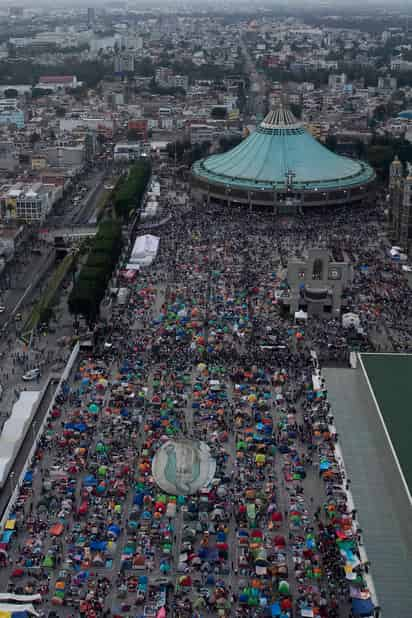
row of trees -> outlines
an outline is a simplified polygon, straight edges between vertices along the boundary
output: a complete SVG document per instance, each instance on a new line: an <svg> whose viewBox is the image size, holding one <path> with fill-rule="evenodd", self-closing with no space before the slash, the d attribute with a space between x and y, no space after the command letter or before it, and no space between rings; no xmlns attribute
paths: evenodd
<svg viewBox="0 0 412 618"><path fill-rule="evenodd" d="M122 234L120 221L112 220L106 220L100 224L97 234L94 238L91 251L76 280L68 300L69 310L74 316L82 315L90 325L94 323L99 314L99 308L115 266L120 256L122 245Z"/></svg>
<svg viewBox="0 0 412 618"><path fill-rule="evenodd" d="M150 161L146 159L142 159L135 163L129 170L127 175L120 180L116 189L114 197L114 206L116 214L118 217L127 221L131 212L140 206L148 182L151 174L151 166Z"/></svg>
<svg viewBox="0 0 412 618"><path fill-rule="evenodd" d="M6 85L12 83L25 84L29 84L33 85L37 83L40 76L46 73L49 75L76 75L78 80L85 83L89 88L95 88L105 75L107 69L103 62L98 60L85 60L81 61L74 58L69 58L63 64L59 64L47 66L47 70L41 65L36 64L31 61L27 61L9 62L11 61L0 62L0 85Z"/></svg>
<svg viewBox="0 0 412 618"><path fill-rule="evenodd" d="M187 139L182 141L170 142L167 146L168 157L173 160L189 167L196 161L203 158L209 154L212 144L210 141L206 140L200 143L192 143Z"/></svg>
<svg viewBox="0 0 412 618"><path fill-rule="evenodd" d="M355 142L353 150L353 155L360 159L366 160L375 170L379 178L385 182L388 180L390 165L396 154L403 163L405 163L412 160L412 144L402 138L396 138L380 136L375 135L370 143L366 144L359 140ZM339 152L339 145L336 136L332 135L325 140L325 144L330 150Z"/></svg>

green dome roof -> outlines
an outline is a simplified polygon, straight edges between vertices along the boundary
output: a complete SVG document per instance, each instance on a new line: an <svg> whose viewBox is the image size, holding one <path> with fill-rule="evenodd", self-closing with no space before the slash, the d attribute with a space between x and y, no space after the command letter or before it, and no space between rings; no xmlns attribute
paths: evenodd
<svg viewBox="0 0 412 618"><path fill-rule="evenodd" d="M269 113L256 131L227 153L214 155L194 163L193 170L194 175L214 183L219 183L229 186L254 189L285 189L289 187L316 190L342 188L363 184L375 179L375 173L368 164L334 154L312 137L294 117L290 111L282 107Z"/></svg>

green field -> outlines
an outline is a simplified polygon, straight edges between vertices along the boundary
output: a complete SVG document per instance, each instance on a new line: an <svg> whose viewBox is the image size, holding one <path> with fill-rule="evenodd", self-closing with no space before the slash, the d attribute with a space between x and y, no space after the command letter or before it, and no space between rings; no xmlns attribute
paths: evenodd
<svg viewBox="0 0 412 618"><path fill-rule="evenodd" d="M412 355L392 354L362 354L361 358L380 409L411 494L412 494Z"/></svg>

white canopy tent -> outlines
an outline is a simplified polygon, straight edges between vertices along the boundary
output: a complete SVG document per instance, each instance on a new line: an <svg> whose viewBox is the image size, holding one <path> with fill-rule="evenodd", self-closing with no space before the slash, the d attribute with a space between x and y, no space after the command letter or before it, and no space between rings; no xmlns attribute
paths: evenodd
<svg viewBox="0 0 412 618"><path fill-rule="evenodd" d="M308 318L308 313L302 310L298 310L300 311L296 311L294 315L296 321L297 320L302 320L306 321Z"/></svg>
<svg viewBox="0 0 412 618"><path fill-rule="evenodd" d="M18 400L14 405L10 416L5 423L0 438L0 487L2 487L6 481L15 459L19 451L37 408L37 403L40 395L40 391L22 391Z"/></svg>
<svg viewBox="0 0 412 618"><path fill-rule="evenodd" d="M134 269L133 265L144 266L150 266L153 262L157 254L160 241L160 237L148 234L137 237L131 253L127 269Z"/></svg>

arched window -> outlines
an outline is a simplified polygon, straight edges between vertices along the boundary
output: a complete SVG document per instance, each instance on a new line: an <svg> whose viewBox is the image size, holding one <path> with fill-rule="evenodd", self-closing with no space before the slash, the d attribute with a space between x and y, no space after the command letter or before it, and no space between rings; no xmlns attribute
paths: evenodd
<svg viewBox="0 0 412 618"><path fill-rule="evenodd" d="M323 276L323 262L321 259L317 258L318 259L315 259L313 264L312 279L315 280L322 280Z"/></svg>

